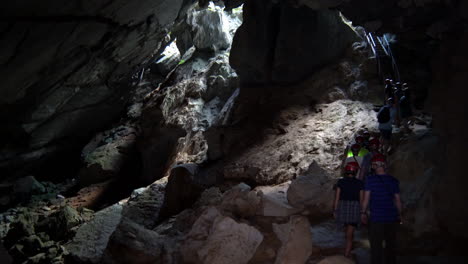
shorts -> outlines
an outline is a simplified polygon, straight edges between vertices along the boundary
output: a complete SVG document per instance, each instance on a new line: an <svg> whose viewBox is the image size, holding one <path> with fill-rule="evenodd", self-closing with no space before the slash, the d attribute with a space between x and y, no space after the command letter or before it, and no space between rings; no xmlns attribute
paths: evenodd
<svg viewBox="0 0 468 264"><path fill-rule="evenodd" d="M388 130L380 129L380 132L383 139L390 140L392 135L392 131L390 130Z"/></svg>

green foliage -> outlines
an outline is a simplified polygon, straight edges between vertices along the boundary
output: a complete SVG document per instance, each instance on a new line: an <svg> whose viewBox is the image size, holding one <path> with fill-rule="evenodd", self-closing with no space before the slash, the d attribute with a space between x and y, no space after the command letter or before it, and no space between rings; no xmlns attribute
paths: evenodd
<svg viewBox="0 0 468 264"><path fill-rule="evenodd" d="M181 65L185 63L186 61L183 59L179 61L178 65Z"/></svg>

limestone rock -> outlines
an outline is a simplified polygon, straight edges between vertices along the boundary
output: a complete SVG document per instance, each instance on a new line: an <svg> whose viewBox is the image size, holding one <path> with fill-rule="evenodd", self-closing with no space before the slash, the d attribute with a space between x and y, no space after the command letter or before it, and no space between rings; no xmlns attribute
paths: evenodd
<svg viewBox="0 0 468 264"><path fill-rule="evenodd" d="M204 189L205 183L198 173L199 167L195 164L182 164L172 168L165 190L163 207L161 210L161 217L166 217L174 215L191 206L198 198Z"/></svg>
<svg viewBox="0 0 468 264"><path fill-rule="evenodd" d="M163 178L147 187L142 189L139 194L134 194L123 207L122 215L127 218L136 223L148 229L152 229L155 225L159 215L164 199L165 188L167 183L167 178Z"/></svg>
<svg viewBox="0 0 468 264"><path fill-rule="evenodd" d="M104 251L107 247L109 239L119 224L122 216L122 205L116 204L97 213L91 221L84 224L78 229L76 234L71 243L67 245L67 249L70 253L70 258L76 261L91 263L101 263L101 259L103 255Z"/></svg>
<svg viewBox="0 0 468 264"><path fill-rule="evenodd" d="M122 125L99 134L83 148L82 155L84 162L84 166L80 171L78 176L79 184L82 186L86 186L94 183L98 183L118 176L122 169L131 159L131 155L134 150L137 133L135 127Z"/></svg>
<svg viewBox="0 0 468 264"><path fill-rule="evenodd" d="M8 150L2 150L1 155L5 157L0 166L16 173L23 167L26 174L39 167L60 153L66 152L82 144L82 139L114 121L124 108L131 87L128 83L131 73L148 61L161 43L177 17L184 1L172 0L144 1L136 4L119 0L107 3L88 3L77 8L80 2L73 0L66 5L58 5L54 2L39 4L29 0L23 2L21 6L11 5L2 7L1 14L8 22L2 23L1 31L5 33L2 37L1 44L4 48L0 54L0 76L5 85L0 89L1 121L6 124L0 130L3 139L0 145L9 145ZM29 18L38 16L42 19L40 23L24 20L16 20L15 17ZM60 24L53 20L57 17L66 18ZM33 150L25 147L26 141ZM29 163L27 168L22 166Z"/></svg>
<svg viewBox="0 0 468 264"><path fill-rule="evenodd" d="M161 55L154 63L156 65L152 66L152 69L157 69L158 72L163 76L165 76L170 72L180 63L181 63L181 55L177 47L176 42L177 41L173 41L166 47Z"/></svg>
<svg viewBox="0 0 468 264"><path fill-rule="evenodd" d="M243 23L236 33L231 50L231 64L241 77L243 83L254 83L261 84L270 82L289 83L298 81L310 74L319 67L339 57L351 43L358 39L354 31L343 22L338 12L325 9L316 11L304 6L295 7L291 4L286 4L265 0L248 2L244 3L244 19ZM255 56L255 60L248 59ZM255 38L250 37L255 34Z"/></svg>
<svg viewBox="0 0 468 264"><path fill-rule="evenodd" d="M53 239L57 241L70 239L70 238L74 233L74 228L83 222L83 218L81 216L79 212L72 207L68 205L66 205L54 213L44 219L38 223L36 228L38 232L44 232Z"/></svg>
<svg viewBox="0 0 468 264"><path fill-rule="evenodd" d="M276 234L281 241L282 245L276 257L275 264L301 264L306 263L306 261L312 253L312 235L310 229L310 224L306 217L302 216L291 216L289 222L285 224L273 224L273 228Z"/></svg>
<svg viewBox="0 0 468 264"><path fill-rule="evenodd" d="M176 250L176 246L171 243L174 238L165 237L149 229L143 227L124 217L123 219L110 239L103 259L103 263L134 263L138 264L149 263L175 263L171 256L172 251Z"/></svg>
<svg viewBox="0 0 468 264"><path fill-rule="evenodd" d="M219 216L215 219L210 234L202 248L198 252L198 254L203 263L209 264L235 263L246 264L251 259L263 239L263 235L255 228L246 224L241 224L228 217Z"/></svg>
<svg viewBox="0 0 468 264"><path fill-rule="evenodd" d="M229 212L235 215L240 217L247 218L255 215L259 211L261 204L261 199L257 192L251 190L250 186L243 183L240 184L225 192L223 196L222 201L219 207L224 211Z"/></svg>
<svg viewBox="0 0 468 264"><path fill-rule="evenodd" d="M211 8L193 12L189 14L188 19L189 23L192 27L192 35L194 46L198 49L203 50L216 51L229 48L232 40L228 30L227 18L221 9L213 6Z"/></svg>
<svg viewBox="0 0 468 264"><path fill-rule="evenodd" d="M317 263L320 264L352 264L356 263L352 260L343 256L329 256L331 257L327 257L319 262Z"/></svg>
<svg viewBox="0 0 468 264"><path fill-rule="evenodd" d="M46 189L41 183L36 180L34 176L28 176L18 179L15 183L13 189L14 195L16 196L15 198L19 199L21 201L29 198L31 195L45 193Z"/></svg>
<svg viewBox="0 0 468 264"><path fill-rule="evenodd" d="M245 144L243 154L229 160L223 167L223 175L225 179L234 179L242 181L246 178L253 181L259 185L271 185L283 183L305 174L311 162L315 161L326 173L327 178L322 178L320 182L325 183L338 176L343 156L343 150L358 131L367 126L370 131L376 129L368 124L376 124L375 113L371 104L346 100L340 100L327 104L317 104L314 109L286 106L284 110L279 111L277 105L272 105L268 110L257 114L262 120L271 113L275 113L273 121L265 128L257 127L257 130L245 128L244 136L237 130L222 129L223 140L215 145L221 145L223 154L236 150L241 144ZM324 76L318 73L311 82L313 89L304 87L304 92L312 98L321 98L321 94L315 90L331 86L326 81L315 79ZM288 97L287 93L277 92L277 97L265 99L280 104L289 100L306 100L304 94ZM248 140L252 137L258 135L260 130L264 133L260 144L255 139ZM318 189L320 193L329 189ZM253 108L250 111L260 111Z"/></svg>
<svg viewBox="0 0 468 264"><path fill-rule="evenodd" d="M218 209L214 207L207 207L193 225L189 233L187 234L185 239L181 246L181 254L185 262L192 263L201 263L198 252L204 244L209 235L213 225L213 223L217 218L222 216Z"/></svg>
<svg viewBox="0 0 468 264"><path fill-rule="evenodd" d="M295 208L288 204L287 196L287 191L290 185L290 181L285 183L273 186L263 186L257 187L253 190L260 193L261 201L261 210L256 213L263 216L274 217L287 217L291 215L296 214L302 210L299 208Z"/></svg>
<svg viewBox="0 0 468 264"><path fill-rule="evenodd" d="M332 185L329 177L326 171L321 168L315 161L309 167L308 171L294 180L292 182L287 192L287 199L292 206L299 208L310 207L314 208L315 213L319 215L329 213L331 206L330 202L332 195Z"/></svg>

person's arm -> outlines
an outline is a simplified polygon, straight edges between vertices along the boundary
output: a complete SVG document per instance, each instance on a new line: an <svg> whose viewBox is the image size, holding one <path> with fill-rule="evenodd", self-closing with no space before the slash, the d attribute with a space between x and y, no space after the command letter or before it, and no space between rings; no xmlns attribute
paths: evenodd
<svg viewBox="0 0 468 264"><path fill-rule="evenodd" d="M361 219L362 223L367 224L367 215L366 213L370 197L370 191L367 190L363 192L363 197L361 205Z"/></svg>
<svg viewBox="0 0 468 264"><path fill-rule="evenodd" d="M338 207L338 204L340 196L340 189L341 191L340 187L337 187L335 191L335 198L333 204L333 216L336 217L336 211Z"/></svg>
<svg viewBox="0 0 468 264"><path fill-rule="evenodd" d="M395 205L397 208L399 215L400 219L400 223L402 223L403 222L402 217L402 205L400 195L399 193L395 193L394 195L395 201Z"/></svg>

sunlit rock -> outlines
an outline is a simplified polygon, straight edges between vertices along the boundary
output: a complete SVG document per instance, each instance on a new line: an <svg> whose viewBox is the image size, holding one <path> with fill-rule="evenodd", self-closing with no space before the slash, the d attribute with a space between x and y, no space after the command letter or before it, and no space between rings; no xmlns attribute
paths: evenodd
<svg viewBox="0 0 468 264"><path fill-rule="evenodd" d="M292 181L287 192L288 203L297 208L312 208L313 213L320 217L329 214L331 207L331 203L333 195L332 190L332 182L330 178L330 175L315 162L313 162L305 173Z"/></svg>
<svg viewBox="0 0 468 264"><path fill-rule="evenodd" d="M220 216L215 219L210 234L207 239L205 244L198 251L198 255L202 261L201 263L211 264L234 263L246 264L251 259L260 243L263 239L263 235L258 230L251 226L243 223L239 223L228 217L224 217Z"/></svg>
<svg viewBox="0 0 468 264"><path fill-rule="evenodd" d="M310 231L310 224L306 217L302 216L291 216L289 222L285 224L273 224L273 229L275 233L282 242L281 248L280 248L275 261L275 264L300 264L305 263L311 254L312 250L312 235Z"/></svg>
<svg viewBox="0 0 468 264"><path fill-rule="evenodd" d="M287 217L291 215L299 213L302 209L293 207L288 203L287 196L287 191L290 185L290 181L282 184L274 186L260 186L253 189L260 194L261 200L261 208L258 213L258 214L262 216L273 217Z"/></svg>
<svg viewBox="0 0 468 264"><path fill-rule="evenodd" d="M219 207L225 212L229 212L236 216L246 218L254 216L259 210L261 205L261 199L260 195L256 192L251 190L250 186L243 183L238 184L240 185L235 186L223 194L222 202Z"/></svg>

